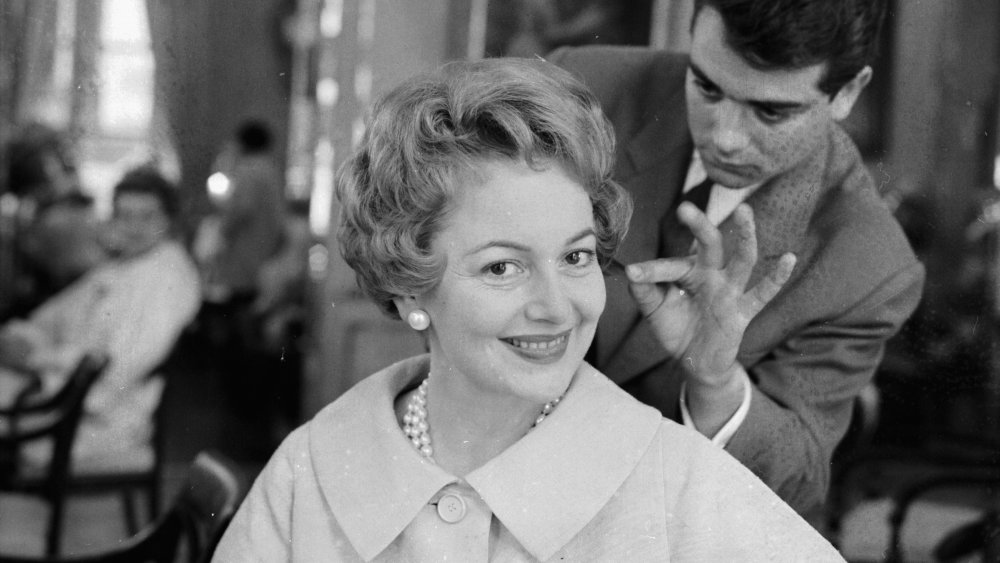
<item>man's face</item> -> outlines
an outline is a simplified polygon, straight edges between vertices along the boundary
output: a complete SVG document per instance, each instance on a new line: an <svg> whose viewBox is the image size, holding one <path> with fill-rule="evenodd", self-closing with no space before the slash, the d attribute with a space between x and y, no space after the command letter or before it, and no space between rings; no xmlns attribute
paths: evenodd
<svg viewBox="0 0 1000 563"><path fill-rule="evenodd" d="M692 31L692 47L686 85L689 127L709 177L727 187L740 188L769 180L793 168L817 149L833 121L847 116L854 99L844 100L840 93L832 99L817 88L826 66L821 64L794 70L759 70L752 67L726 43L724 22L716 9L706 6L697 15Z"/></svg>

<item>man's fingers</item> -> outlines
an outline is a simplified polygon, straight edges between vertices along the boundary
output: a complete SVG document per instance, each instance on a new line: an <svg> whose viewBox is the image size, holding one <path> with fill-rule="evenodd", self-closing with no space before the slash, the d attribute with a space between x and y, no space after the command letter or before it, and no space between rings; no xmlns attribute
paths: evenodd
<svg viewBox="0 0 1000 563"><path fill-rule="evenodd" d="M722 237L717 227L710 222L705 214L694 205L689 202L685 202L678 207L677 214L679 220L689 228L698 244L697 258L699 265L709 268L718 269L723 266L724 256Z"/></svg>
<svg viewBox="0 0 1000 563"><path fill-rule="evenodd" d="M666 258L630 264L625 269L628 280L633 283L665 283L681 281L694 267L693 257L686 257L682 258Z"/></svg>
<svg viewBox="0 0 1000 563"><path fill-rule="evenodd" d="M757 260L757 243L752 210L747 204L740 204L735 210L733 215L737 237L736 244L726 268L729 274L729 278L741 288L745 287L751 275Z"/></svg>
<svg viewBox="0 0 1000 563"><path fill-rule="evenodd" d="M670 283L676 283L682 286L690 272L694 269L694 256L685 258L663 259L654 260L632 264L626 267L626 275L629 281L629 289L632 296L643 315L647 316L660 307L666 298Z"/></svg>
<svg viewBox="0 0 1000 563"><path fill-rule="evenodd" d="M662 304L666 297L666 288L655 283L629 283L629 289L630 293L643 316L648 316Z"/></svg>
<svg viewBox="0 0 1000 563"><path fill-rule="evenodd" d="M791 276L796 260L795 254L785 253L779 260L774 269L766 276L752 289L746 294L751 300L751 316L756 315L770 300L774 298Z"/></svg>

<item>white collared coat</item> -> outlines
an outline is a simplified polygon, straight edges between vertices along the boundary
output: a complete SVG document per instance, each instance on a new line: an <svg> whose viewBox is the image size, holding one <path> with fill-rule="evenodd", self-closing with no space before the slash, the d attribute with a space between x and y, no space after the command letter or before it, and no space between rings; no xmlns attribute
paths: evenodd
<svg viewBox="0 0 1000 563"><path fill-rule="evenodd" d="M835 549L748 470L696 432L662 418L657 410L639 403L586 363L579 369L561 403L542 424L490 462L459 479L418 454L398 426L392 403L403 390L415 386L427 373L428 357L422 356L400 362L364 380L287 438L261 473L222 540L214 561L715 561L843 561ZM440 514L446 504L453 514Z"/></svg>

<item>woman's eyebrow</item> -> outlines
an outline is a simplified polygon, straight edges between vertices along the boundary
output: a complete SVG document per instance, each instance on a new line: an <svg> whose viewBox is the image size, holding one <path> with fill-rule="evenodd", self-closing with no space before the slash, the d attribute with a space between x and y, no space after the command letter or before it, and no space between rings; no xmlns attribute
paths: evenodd
<svg viewBox="0 0 1000 563"><path fill-rule="evenodd" d="M571 245L589 236L596 236L596 234L592 228L588 227L581 230L581 231L576 234L568 238L565 245Z"/></svg>
<svg viewBox="0 0 1000 563"><path fill-rule="evenodd" d="M492 239L474 247L463 255L467 256L475 254L489 248L507 248L513 250L524 252L530 252L531 248L525 244L505 239ZM589 236L597 236L592 228L588 227L567 238L565 245L571 245Z"/></svg>
<svg viewBox="0 0 1000 563"><path fill-rule="evenodd" d="M497 239L485 242L471 249L465 253L465 256L475 254L489 248L508 248L514 250L526 252L530 250L526 245L509 240Z"/></svg>

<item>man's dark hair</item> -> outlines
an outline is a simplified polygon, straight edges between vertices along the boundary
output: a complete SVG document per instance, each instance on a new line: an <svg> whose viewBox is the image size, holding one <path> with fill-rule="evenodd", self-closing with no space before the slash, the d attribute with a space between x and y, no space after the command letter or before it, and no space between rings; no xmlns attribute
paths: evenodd
<svg viewBox="0 0 1000 563"><path fill-rule="evenodd" d="M263 122L256 120L248 120L239 125L236 131L236 136L241 152L247 154L266 152L271 148L273 140L270 128Z"/></svg>
<svg viewBox="0 0 1000 563"><path fill-rule="evenodd" d="M113 200L124 194L132 194L151 195L159 199L162 208L166 215L172 220L176 218L179 211L178 195L175 186L165 178L154 168L150 166L144 166L128 171L116 185L113 192Z"/></svg>
<svg viewBox="0 0 1000 563"><path fill-rule="evenodd" d="M827 68L818 85L818 89L832 97L867 65L871 64L877 52L879 33L886 13L885 0L695 0L694 19L705 6L713 8L720 14L725 25L727 43L752 66L761 70L786 69L798 69L826 62Z"/></svg>

